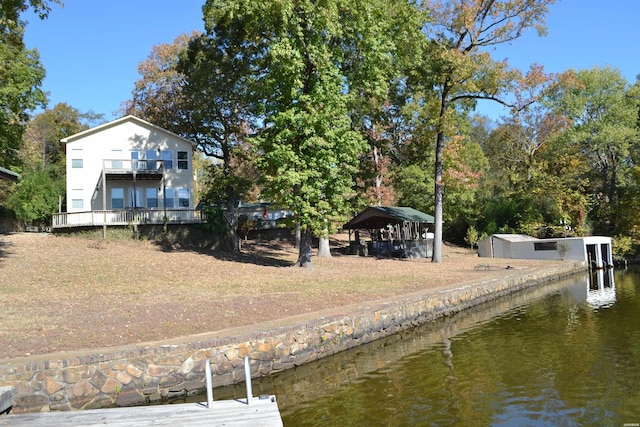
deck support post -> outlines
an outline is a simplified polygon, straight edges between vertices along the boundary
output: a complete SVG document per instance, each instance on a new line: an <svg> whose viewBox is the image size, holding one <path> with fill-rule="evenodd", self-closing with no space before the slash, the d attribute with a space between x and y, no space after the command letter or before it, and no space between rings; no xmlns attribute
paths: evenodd
<svg viewBox="0 0 640 427"><path fill-rule="evenodd" d="M107 236L107 212L106 199L107 201L106 193L107 189L106 182L105 177L106 179L105 172L105 162L103 159L102 176L102 196L103 207L102 205L103 213L103 239L106 240Z"/></svg>

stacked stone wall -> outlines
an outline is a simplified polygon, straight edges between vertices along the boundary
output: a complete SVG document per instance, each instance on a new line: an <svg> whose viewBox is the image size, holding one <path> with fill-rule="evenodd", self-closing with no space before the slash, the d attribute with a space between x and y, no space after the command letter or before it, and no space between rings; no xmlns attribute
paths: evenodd
<svg viewBox="0 0 640 427"><path fill-rule="evenodd" d="M245 380L244 357L248 355L251 362L251 376L255 378L272 374L376 340L522 289L566 277L587 270L585 263L562 263L543 270L514 272L505 278L418 293L363 305L341 308L341 313L325 312L310 320L308 316L226 331L225 335L214 333L185 338L183 342L174 342L70 356L55 354L18 360L8 360L0 363L0 385L14 386L14 405L12 413L88 409L149 404L201 392L205 389L205 365L207 357L211 362L215 386L231 385Z"/></svg>

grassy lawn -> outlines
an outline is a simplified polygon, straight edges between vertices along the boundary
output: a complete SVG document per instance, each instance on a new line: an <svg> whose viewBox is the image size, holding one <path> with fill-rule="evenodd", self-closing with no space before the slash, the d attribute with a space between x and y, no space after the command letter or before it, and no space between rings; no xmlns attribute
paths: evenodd
<svg viewBox="0 0 640 427"><path fill-rule="evenodd" d="M339 254L339 248L347 244L345 236L338 236L332 243L335 255L331 258L314 258L314 269L290 267L297 259L297 252L290 243L247 242L241 254L170 249L145 241L105 241L31 233L0 235L0 359L60 351L85 349L160 340L258 323L373 300L459 283L485 280L507 274L506 260L480 259L468 249L444 245L442 264L435 264L426 259L415 260L379 259ZM549 263L527 260L508 260L508 265L520 268L536 268ZM488 270L475 269L480 263L497 266Z"/></svg>

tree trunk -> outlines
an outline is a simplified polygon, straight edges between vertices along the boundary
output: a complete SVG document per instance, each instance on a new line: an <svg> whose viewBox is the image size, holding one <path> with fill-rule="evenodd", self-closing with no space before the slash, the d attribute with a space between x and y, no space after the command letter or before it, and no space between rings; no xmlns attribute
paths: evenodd
<svg viewBox="0 0 640 427"><path fill-rule="evenodd" d="M295 227L295 241L294 246L297 250L298 249L300 248L301 232L300 227L300 223L298 222L296 222Z"/></svg>
<svg viewBox="0 0 640 427"><path fill-rule="evenodd" d="M442 157L444 145L444 136L442 132L438 132L436 148L435 173L435 186L434 191L435 195L434 206L434 234L432 262L440 263L442 259L443 214L443 193L444 191L442 179L443 175L443 164Z"/></svg>
<svg viewBox="0 0 640 427"><path fill-rule="evenodd" d="M227 218L229 224L230 230L230 235L231 247L232 251L241 251L242 247L242 240L238 234L238 212L234 200L228 200L226 201L228 215Z"/></svg>
<svg viewBox="0 0 640 427"><path fill-rule="evenodd" d="M312 234L310 230L306 229L304 230L300 231L301 235L298 260L295 265L299 267L312 267Z"/></svg>
<svg viewBox="0 0 640 427"><path fill-rule="evenodd" d="M319 239L318 256L321 257L332 257L330 250L330 245L329 238L327 237L320 237Z"/></svg>
<svg viewBox="0 0 640 427"><path fill-rule="evenodd" d="M382 181L380 173L380 169L378 152L376 146L373 146L373 156L375 167L376 176L375 181L375 188L377 201L377 205L380 206L382 205L381 194L380 187L381 189L381 181Z"/></svg>
<svg viewBox="0 0 640 427"><path fill-rule="evenodd" d="M448 96L449 88L446 83L443 91L441 100L440 121L436 140L435 163L434 205L434 238L433 245L432 262L440 263L442 259L443 214L443 194L444 190L443 179L443 167L444 137L443 123L448 107Z"/></svg>

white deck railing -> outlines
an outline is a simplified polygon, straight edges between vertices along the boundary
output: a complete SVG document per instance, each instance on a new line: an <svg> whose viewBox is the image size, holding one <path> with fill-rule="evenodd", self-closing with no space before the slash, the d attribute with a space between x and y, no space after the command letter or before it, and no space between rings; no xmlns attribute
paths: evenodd
<svg viewBox="0 0 640 427"><path fill-rule="evenodd" d="M206 216L204 212L200 210L188 209L170 209L162 210L131 209L127 210L116 210L79 212L67 213L59 213L53 214L52 223L52 228L63 228L110 225L153 224L176 223L200 223L206 221Z"/></svg>
<svg viewBox="0 0 640 427"><path fill-rule="evenodd" d="M115 159L103 159L103 167L106 173L119 172L130 172L134 171L145 172L145 171L162 172L164 168L164 160L158 160Z"/></svg>

